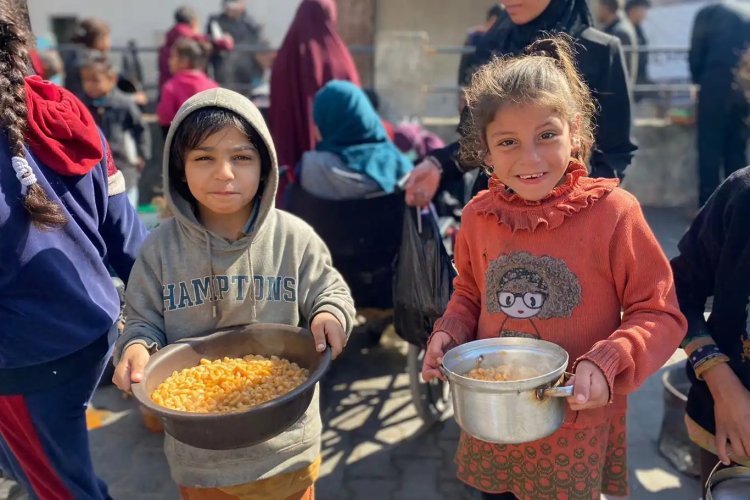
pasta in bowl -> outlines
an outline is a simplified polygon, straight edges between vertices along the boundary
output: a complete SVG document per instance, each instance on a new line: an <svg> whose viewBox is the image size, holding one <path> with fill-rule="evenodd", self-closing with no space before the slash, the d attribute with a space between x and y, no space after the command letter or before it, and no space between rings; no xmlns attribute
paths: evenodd
<svg viewBox="0 0 750 500"><path fill-rule="evenodd" d="M225 358L211 361L203 357L198 366L184 369L179 372L175 372L162 382L150 396L155 403L170 409L200 413L219 413L247 409L277 398L289 392L303 383L309 375L309 371L285 359L274 356L268 358L258 355L247 355L241 358Z"/></svg>
<svg viewBox="0 0 750 500"><path fill-rule="evenodd" d="M304 329L285 325L256 323L245 327L216 331L209 335L183 340L160 350L152 356L145 370L143 381L132 386L135 398L159 419L167 433L183 443L205 449L231 449L245 447L265 441L285 430L303 415L315 397L316 385L331 363L330 348L319 354L315 349L312 333Z"/></svg>

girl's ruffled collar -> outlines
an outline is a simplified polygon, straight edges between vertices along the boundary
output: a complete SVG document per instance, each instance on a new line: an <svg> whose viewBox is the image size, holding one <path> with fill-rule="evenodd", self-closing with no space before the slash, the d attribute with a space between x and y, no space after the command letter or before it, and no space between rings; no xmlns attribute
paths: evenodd
<svg viewBox="0 0 750 500"><path fill-rule="evenodd" d="M494 215L500 223L508 225L514 232L522 230L534 231L539 228L554 229L560 226L566 218L590 206L610 192L620 183L617 179L587 177L587 171L584 165L575 160L571 160L565 174L565 180L553 189L546 197L538 201L529 201L522 198L493 176L489 182L489 191L477 199L474 205L475 212L484 215Z"/></svg>

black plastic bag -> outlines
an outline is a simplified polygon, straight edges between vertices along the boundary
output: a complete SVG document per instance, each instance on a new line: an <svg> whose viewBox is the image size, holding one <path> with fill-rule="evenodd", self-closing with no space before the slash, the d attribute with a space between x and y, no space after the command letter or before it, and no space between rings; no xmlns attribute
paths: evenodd
<svg viewBox="0 0 750 500"><path fill-rule="evenodd" d="M394 322L396 333L406 341L420 347L424 347L431 332L434 322L443 314L453 290L452 283L456 273L440 234L434 212L420 210L418 215L416 209L406 209L404 215L401 246L395 266L393 285Z"/></svg>

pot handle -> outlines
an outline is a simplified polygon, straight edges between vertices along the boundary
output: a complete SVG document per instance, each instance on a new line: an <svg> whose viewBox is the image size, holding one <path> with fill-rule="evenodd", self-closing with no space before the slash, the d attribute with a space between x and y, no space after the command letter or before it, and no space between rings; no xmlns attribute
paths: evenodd
<svg viewBox="0 0 750 500"><path fill-rule="evenodd" d="M569 385L567 386L556 386L541 390L539 391L542 393L542 397L559 397L563 398L572 397L573 395L574 386Z"/></svg>
<svg viewBox="0 0 750 500"><path fill-rule="evenodd" d="M714 467L710 473L705 485L706 491L707 491L706 496L707 499L713 498L711 495L711 490L717 480L717 473L728 469L732 469L738 471L742 473L750 473L750 467L748 467L737 465L732 465L722 468L722 463L720 460Z"/></svg>
<svg viewBox="0 0 750 500"><path fill-rule="evenodd" d="M448 370L441 364L439 367L440 372L444 375L447 381L451 380L450 379Z"/></svg>

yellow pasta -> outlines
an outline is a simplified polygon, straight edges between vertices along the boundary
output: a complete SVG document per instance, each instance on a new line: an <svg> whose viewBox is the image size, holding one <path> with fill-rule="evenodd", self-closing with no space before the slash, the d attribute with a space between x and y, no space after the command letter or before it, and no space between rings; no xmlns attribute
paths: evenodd
<svg viewBox="0 0 750 500"><path fill-rule="evenodd" d="M258 355L248 355L241 358L225 358L212 361L203 358L198 366L177 371L163 381L151 394L151 399L156 403L169 409L200 413L219 413L246 409L269 401L289 392L303 383L308 377L308 371L285 359L274 356L268 358Z"/></svg>
<svg viewBox="0 0 750 500"><path fill-rule="evenodd" d="M467 372L464 376L470 378L485 381L516 381L524 379L534 378L542 374L534 368L523 366L501 365L499 366L487 368L477 367Z"/></svg>

